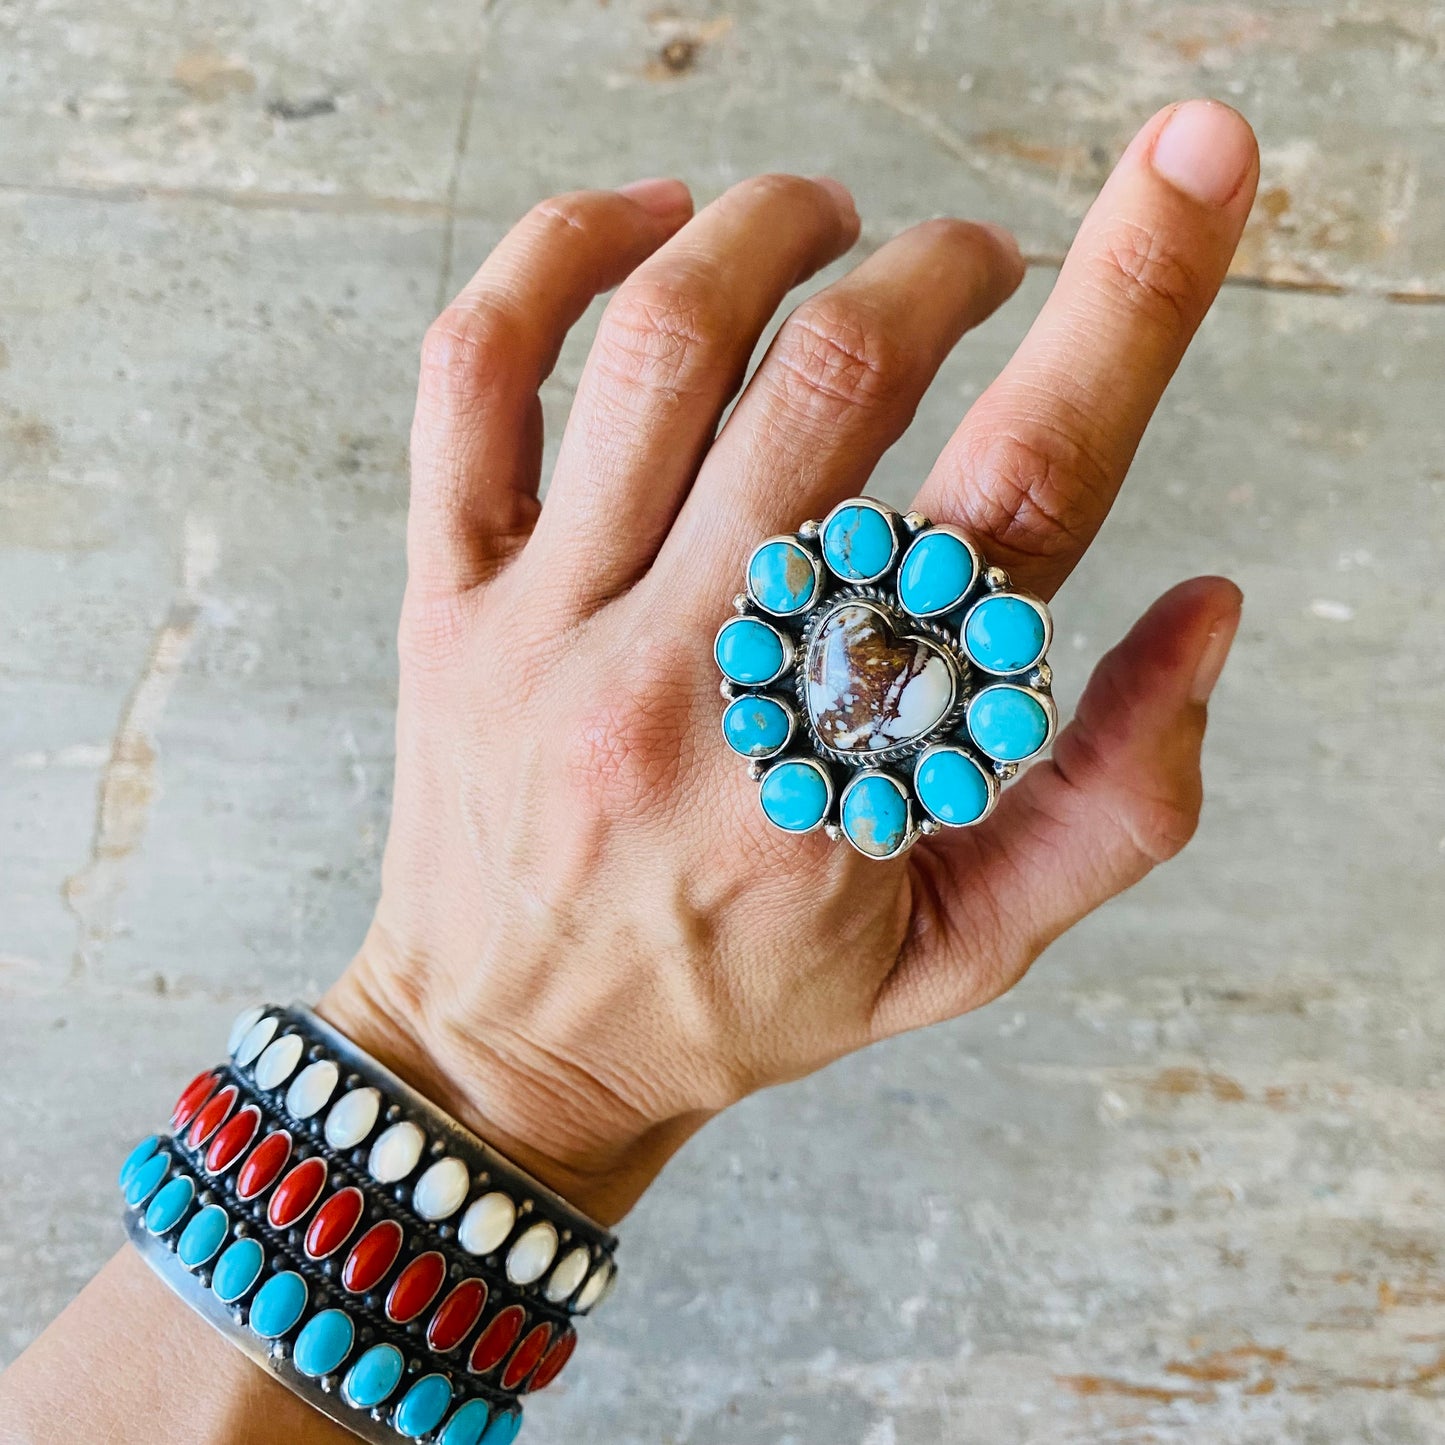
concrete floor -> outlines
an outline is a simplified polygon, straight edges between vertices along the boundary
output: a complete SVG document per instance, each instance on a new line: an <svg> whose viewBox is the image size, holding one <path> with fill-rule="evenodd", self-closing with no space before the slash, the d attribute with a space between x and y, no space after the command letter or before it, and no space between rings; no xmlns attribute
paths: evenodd
<svg viewBox="0 0 1445 1445"><path fill-rule="evenodd" d="M978 1016L884 1047L736 1110L689 1147L626 1227L624 1282L565 1381L530 1407L530 1440L618 1445L1312 1445L1445 1439L1445 646L1445 415L1445 10L1405 0L1213 5L1170 0L769 0L658 12L654 0L519 2L0 0L0 1118L0 1359L15 1354L118 1243L112 1171L246 999L317 991L351 952L367 919L386 822L408 411L417 341L432 312L530 199L567 186L677 171L705 196L762 167L835 172L855 185L867 224L859 255L909 220L949 210L1013 223L1036 264L1019 298L956 355L878 481L898 501L1026 325L1108 160L1156 104L1199 91L1231 98L1258 123L1266 155L1262 197L1234 278L1164 406L1113 521L1057 603L1056 679L1067 705L1095 659L1164 585L1202 569L1231 573L1248 594L1245 626L1213 711L1205 826L1187 854L1058 945L1014 995ZM581 335L546 391L550 421L561 420L583 352Z"/></svg>

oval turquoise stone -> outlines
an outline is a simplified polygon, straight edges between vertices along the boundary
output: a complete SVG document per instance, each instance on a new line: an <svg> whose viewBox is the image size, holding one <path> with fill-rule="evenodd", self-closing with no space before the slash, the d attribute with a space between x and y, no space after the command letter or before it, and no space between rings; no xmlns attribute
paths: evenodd
<svg viewBox="0 0 1445 1445"><path fill-rule="evenodd" d="M296 1340L293 1357L296 1368L303 1374L316 1378L330 1374L338 1368L350 1352L355 1338L354 1324L345 1312L334 1308L321 1311L306 1322Z"/></svg>
<svg viewBox="0 0 1445 1445"><path fill-rule="evenodd" d="M224 1251L217 1262L212 1278L212 1290L219 1299L226 1303L234 1303L246 1294L258 1278L264 1263L264 1254L259 1241L248 1237L236 1241Z"/></svg>
<svg viewBox="0 0 1445 1445"><path fill-rule="evenodd" d="M978 821L988 809L990 796L989 784L980 764L962 749L947 748L930 753L921 760L915 772L915 787L920 803L939 822L953 826L962 826Z"/></svg>
<svg viewBox="0 0 1445 1445"><path fill-rule="evenodd" d="M1006 762L1024 761L1042 748L1048 736L1049 720L1044 707L1032 693L1013 685L995 685L983 689L970 701L967 714L967 730L980 749L989 757Z"/></svg>
<svg viewBox="0 0 1445 1445"><path fill-rule="evenodd" d="M217 1205L208 1205L197 1213L187 1224L180 1237L177 1246L177 1255L185 1269L194 1270L211 1260L221 1248L229 1229L229 1219L225 1210Z"/></svg>
<svg viewBox="0 0 1445 1445"><path fill-rule="evenodd" d="M499 1415L482 1440L481 1445L510 1445L517 1436L521 1429L523 1418L520 1412Z"/></svg>
<svg viewBox="0 0 1445 1445"><path fill-rule="evenodd" d="M490 1417L490 1409L483 1400L471 1400L460 1407L453 1415L440 1435L438 1445L480 1445Z"/></svg>
<svg viewBox="0 0 1445 1445"><path fill-rule="evenodd" d="M724 676L741 685L758 685L771 681L782 671L785 655L781 637L774 628L756 618L741 617L728 622L719 633L715 647L715 658Z"/></svg>
<svg viewBox="0 0 1445 1445"><path fill-rule="evenodd" d="M829 800L827 784L818 768L807 762L789 761L777 765L766 774L760 785L760 800L764 813L773 824L787 831L805 832L821 823L826 814Z"/></svg>
<svg viewBox="0 0 1445 1445"><path fill-rule="evenodd" d="M383 1403L399 1385L404 1369L404 1361L399 1349L389 1344L378 1344L367 1350L350 1369L343 1384L342 1393L349 1402L358 1408L370 1409Z"/></svg>
<svg viewBox="0 0 1445 1445"><path fill-rule="evenodd" d="M118 1179L119 1187L124 1190L141 1167L158 1152L160 1141L159 1136L153 1135L141 1141L128 1155L121 1166Z"/></svg>
<svg viewBox="0 0 1445 1445"><path fill-rule="evenodd" d="M817 579L812 559L802 546L792 541L778 540L765 543L753 554L748 567L748 590L759 605L769 612L780 615L791 615L807 608L813 600L817 589Z"/></svg>
<svg viewBox="0 0 1445 1445"><path fill-rule="evenodd" d="M904 608L915 615L928 616L947 611L958 605L975 582L975 560L969 548L958 538L947 532L928 531L921 534L910 546L900 566L898 578L898 597Z"/></svg>
<svg viewBox="0 0 1445 1445"><path fill-rule="evenodd" d="M887 518L875 508L855 503L838 508L826 523L822 540L824 557L832 571L841 578L851 581L868 581L878 577L891 564L897 543L893 530Z"/></svg>
<svg viewBox="0 0 1445 1445"><path fill-rule="evenodd" d="M153 1234L163 1234L174 1228L190 1207L195 1195L195 1183L190 1177L179 1176L166 1184L148 1206L145 1217L146 1228Z"/></svg>
<svg viewBox="0 0 1445 1445"><path fill-rule="evenodd" d="M137 1167L125 1187L124 1197L128 1206L136 1208L151 1196L160 1185L169 1169L170 1158L167 1152L160 1151Z"/></svg>
<svg viewBox="0 0 1445 1445"><path fill-rule="evenodd" d="M744 757L759 758L771 756L787 743L790 731L790 720L787 710L774 699L758 696L747 696L736 699L725 711L723 721L725 740L731 749Z"/></svg>
<svg viewBox="0 0 1445 1445"><path fill-rule="evenodd" d="M1006 594L996 594L982 600L970 610L964 626L962 639L967 653L983 670L997 674L1012 674L1031 668L1043 655L1046 643L1046 625L1039 610L1022 597Z"/></svg>
<svg viewBox="0 0 1445 1445"><path fill-rule="evenodd" d="M877 774L858 778L846 792L841 805L841 825L846 836L861 851L873 857L888 857L899 849L907 836L908 822L907 801L900 784L885 775Z"/></svg>
<svg viewBox="0 0 1445 1445"><path fill-rule="evenodd" d="M441 1421L450 1405L452 1397L452 1388L446 1376L434 1373L426 1376L416 1382L403 1398L396 1410L395 1427L398 1433L407 1438L418 1438L434 1430Z"/></svg>
<svg viewBox="0 0 1445 1445"><path fill-rule="evenodd" d="M251 1329L262 1338L278 1338L291 1330L305 1311L308 1295L306 1281L295 1271L286 1271L274 1275L262 1285L250 1307L249 1322Z"/></svg>

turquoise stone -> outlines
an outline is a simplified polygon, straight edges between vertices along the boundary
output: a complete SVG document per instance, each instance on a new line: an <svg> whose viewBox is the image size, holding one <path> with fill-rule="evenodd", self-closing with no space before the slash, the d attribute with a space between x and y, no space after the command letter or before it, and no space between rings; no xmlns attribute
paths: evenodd
<svg viewBox="0 0 1445 1445"><path fill-rule="evenodd" d="M731 749L744 757L763 758L775 754L787 743L790 732L790 718L787 710L774 699L758 696L747 696L736 699L724 712L723 725L725 739Z"/></svg>
<svg viewBox="0 0 1445 1445"><path fill-rule="evenodd" d="M190 1207L195 1195L195 1183L190 1177L179 1176L166 1184L148 1206L145 1217L146 1228L153 1234L162 1235L175 1227Z"/></svg>
<svg viewBox="0 0 1445 1445"><path fill-rule="evenodd" d="M320 1312L307 1321L296 1340L293 1358L298 1371L315 1379L335 1372L349 1353L354 1343L355 1331L350 1317L343 1311L332 1308Z"/></svg>
<svg viewBox="0 0 1445 1445"><path fill-rule="evenodd" d="M945 612L958 605L975 581L976 563L972 552L961 539L940 529L921 533L908 549L900 566L897 585L899 600L906 610L917 616L930 616Z"/></svg>
<svg viewBox="0 0 1445 1445"><path fill-rule="evenodd" d="M160 1151L135 1169L125 1187L124 1197L128 1206L135 1209L151 1196L160 1185L169 1170L170 1160L168 1153Z"/></svg>
<svg viewBox="0 0 1445 1445"><path fill-rule="evenodd" d="M379 1344L371 1347L357 1360L348 1373L342 1387L343 1396L356 1408L370 1409L383 1403L397 1388L404 1370L404 1360L399 1350L391 1344Z"/></svg>
<svg viewBox="0 0 1445 1445"><path fill-rule="evenodd" d="M893 530L886 516L874 507L859 503L850 503L838 508L826 522L822 539L824 557L832 571L842 579L857 582L870 581L880 576L892 562L897 543Z"/></svg>
<svg viewBox="0 0 1445 1445"><path fill-rule="evenodd" d="M962 639L967 653L983 670L996 674L1012 674L1027 670L1040 660L1045 650L1047 639L1044 619L1038 608L1022 597L1001 593L984 598L970 610L964 625Z"/></svg>
<svg viewBox="0 0 1445 1445"><path fill-rule="evenodd" d="M786 761L775 766L763 778L760 789L761 804L766 817L778 827L792 832L806 832L822 822L826 814L829 801L828 785L819 768L807 761Z"/></svg>
<svg viewBox="0 0 1445 1445"><path fill-rule="evenodd" d="M786 655L781 637L774 628L756 618L739 617L730 621L720 631L715 646L715 658L724 676L734 682L749 686L770 683L783 669Z"/></svg>
<svg viewBox="0 0 1445 1445"><path fill-rule="evenodd" d="M1032 692L1014 685L997 684L983 689L970 700L967 715L967 730L980 749L989 757L1006 762L1018 762L1027 759L1043 747L1049 733L1049 718L1044 706Z"/></svg>
<svg viewBox="0 0 1445 1445"><path fill-rule="evenodd" d="M763 544L754 553L749 563L747 579L750 594L763 609L777 615L792 615L805 609L813 602L817 589L817 578L812 558L799 543L787 540L774 540Z"/></svg>
<svg viewBox="0 0 1445 1445"><path fill-rule="evenodd" d="M490 1409L484 1401L475 1398L462 1405L453 1415L440 1435L438 1445L480 1445L490 1417Z"/></svg>
<svg viewBox="0 0 1445 1445"><path fill-rule="evenodd" d="M920 802L930 815L940 822L952 826L963 826L978 821L989 808L990 786L981 765L962 749L948 747L935 750L922 757L915 772L915 788Z"/></svg>
<svg viewBox="0 0 1445 1445"><path fill-rule="evenodd" d="M259 1276L264 1263L264 1254L259 1241L248 1237L236 1241L226 1249L219 1258L212 1277L212 1290L219 1299L226 1303L234 1303L243 1297L251 1288Z"/></svg>
<svg viewBox="0 0 1445 1445"><path fill-rule="evenodd" d="M152 1135L140 1142L127 1156L120 1169L118 1180L120 1188L124 1190L141 1167L156 1154L160 1145L159 1135Z"/></svg>
<svg viewBox="0 0 1445 1445"><path fill-rule="evenodd" d="M859 850L871 857L881 858L890 856L900 848L907 837L908 823L908 804L901 785L886 774L861 775L845 791L841 806L841 825L845 835Z"/></svg>
<svg viewBox="0 0 1445 1445"><path fill-rule="evenodd" d="M251 1329L262 1338L277 1338L289 1332L298 1322L305 1310L308 1296L306 1281L295 1271L285 1271L274 1275L262 1285L250 1307L249 1322Z"/></svg>
<svg viewBox="0 0 1445 1445"><path fill-rule="evenodd" d="M444 1375L433 1373L418 1380L405 1395L396 1410L395 1429L405 1438L419 1438L435 1429L447 1412L452 1399L452 1386Z"/></svg>
<svg viewBox="0 0 1445 1445"><path fill-rule="evenodd" d="M520 1431L523 1420L521 1413L515 1412L498 1416L496 1420L483 1438L481 1445L511 1445Z"/></svg>
<svg viewBox="0 0 1445 1445"><path fill-rule="evenodd" d="M197 1213L187 1224L180 1237L177 1246L177 1255L185 1269L194 1270L210 1261L222 1247L229 1229L229 1218L225 1210L217 1205L208 1205Z"/></svg>

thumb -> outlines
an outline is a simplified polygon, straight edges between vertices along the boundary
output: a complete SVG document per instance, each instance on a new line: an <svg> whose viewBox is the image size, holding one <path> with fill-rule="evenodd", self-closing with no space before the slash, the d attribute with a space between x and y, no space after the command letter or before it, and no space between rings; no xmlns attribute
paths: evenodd
<svg viewBox="0 0 1445 1445"><path fill-rule="evenodd" d="M977 1007L1009 989L1053 938L1182 849L1195 831L1202 801L1200 758L1206 723L1206 704L1224 665L1239 622L1243 598L1238 588L1224 578L1205 577L1179 584L1155 603L1121 643L1100 661L1080 701L1075 717L1056 739L1051 760L1029 770L981 828L932 840L942 846L922 895L933 916L921 918L878 1002L884 1032L913 1027Z"/></svg>

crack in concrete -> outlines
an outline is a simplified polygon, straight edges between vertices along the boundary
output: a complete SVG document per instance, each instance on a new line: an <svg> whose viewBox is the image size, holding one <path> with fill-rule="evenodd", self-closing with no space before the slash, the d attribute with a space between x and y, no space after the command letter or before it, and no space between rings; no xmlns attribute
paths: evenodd
<svg viewBox="0 0 1445 1445"><path fill-rule="evenodd" d="M116 906L126 886L128 861L143 840L158 785L157 731L202 616L202 590L214 572L218 557L218 540L211 526L188 516L185 526L180 587L155 635L140 676L125 705L98 786L96 815L87 863L65 881L61 894L77 928L71 976L83 977L95 971L114 929Z"/></svg>

